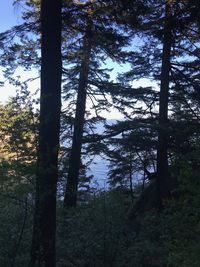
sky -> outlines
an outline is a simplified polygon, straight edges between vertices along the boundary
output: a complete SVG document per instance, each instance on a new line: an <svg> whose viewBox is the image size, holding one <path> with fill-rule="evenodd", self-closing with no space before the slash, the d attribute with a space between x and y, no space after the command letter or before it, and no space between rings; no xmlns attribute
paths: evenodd
<svg viewBox="0 0 200 267"><path fill-rule="evenodd" d="M18 24L20 24L21 13L22 9L23 8L18 5L13 7L13 0L0 0L0 32L3 32ZM17 88L11 85L7 82L6 81L4 86L0 87L0 103L5 103L9 98L9 96L11 96L15 95L16 89ZM104 112L101 116L105 116L109 119L118 118L120 119L122 116L115 110L111 111L113 112L108 113ZM33 72L26 72L18 71L18 73L22 78L26 79L33 76L37 76L37 74ZM39 85L39 80L36 80L30 84L29 89L34 91L34 90L38 89ZM1 67L0 70L0 81L5 81L5 77L4 79ZM115 74L114 73L113 76L113 80L115 76Z"/></svg>
<svg viewBox="0 0 200 267"><path fill-rule="evenodd" d="M19 10L17 7L13 7L12 2L13 4L13 0L1 0L0 3L0 28L1 32L6 30L15 25L19 22L20 22L20 17Z"/></svg>
<svg viewBox="0 0 200 267"><path fill-rule="evenodd" d="M18 4L14 6L12 4L14 0L0 0L0 32L1 32L5 31L18 24L20 24L21 17L22 7ZM16 89L17 88L11 85L7 82L6 81L4 86L0 87L0 103L5 103L9 98L9 96L11 96L15 95ZM110 61L108 65L108 67L114 67L115 70L110 78L114 80L117 72L122 72L128 69L127 65L120 66ZM101 115L106 117L109 119L122 119L122 115L118 112L115 110L111 110L113 111L109 113L105 112ZM35 77L39 75L35 72L37 71L26 72L18 71L18 76L19 74L22 78L23 79L27 79L31 77ZM39 80L34 80L36 81L31 82L29 89L32 91L38 90L39 86ZM135 87L143 85L146 86L150 86L149 82L145 81L141 82L133 82ZM4 81L5 79L2 74L2 70L0 67L0 81Z"/></svg>
<svg viewBox="0 0 200 267"><path fill-rule="evenodd" d="M15 8L12 4L13 2L13 0L0 0L0 32L3 32L11 28L11 27L20 23L20 8L16 6ZM6 81L5 86L1 87L0 88L0 102L4 103L7 99L8 99L9 95L14 95L16 88L12 86L7 82ZM4 80L3 77L2 73L2 69L0 69L0 81Z"/></svg>

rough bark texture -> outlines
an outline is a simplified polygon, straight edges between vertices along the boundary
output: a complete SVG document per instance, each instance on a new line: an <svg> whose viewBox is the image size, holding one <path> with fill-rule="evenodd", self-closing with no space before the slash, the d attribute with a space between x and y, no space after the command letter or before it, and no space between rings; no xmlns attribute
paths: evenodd
<svg viewBox="0 0 200 267"><path fill-rule="evenodd" d="M69 165L67 183L65 195L64 200L64 206L72 207L76 206L77 202L78 179L79 175L80 166L81 160L81 150L83 139L84 118L85 114L88 79L91 49L92 24L91 19L88 19L88 23L85 34L83 44L83 52L81 65L80 70L80 75L79 79L78 92L76 106L76 110L74 124L74 128L72 144L71 152L69 161Z"/></svg>
<svg viewBox="0 0 200 267"><path fill-rule="evenodd" d="M40 122L39 133L38 166L36 182L36 196L35 213L33 231L31 258L30 266L51 267L56 267L55 239L56 225L56 196L58 173L58 156L59 140L60 120L61 98L61 77L62 73L61 50L61 0L42 0L41 5L41 79Z"/></svg>
<svg viewBox="0 0 200 267"><path fill-rule="evenodd" d="M164 30L163 51L162 57L161 78L160 94L159 105L159 126L158 137L157 160L157 195L158 207L161 208L163 200L169 196L169 182L168 159L168 117L168 101L169 93L170 71L170 58L172 42L172 35L171 31L172 23L171 5L167 0L166 5L166 14Z"/></svg>

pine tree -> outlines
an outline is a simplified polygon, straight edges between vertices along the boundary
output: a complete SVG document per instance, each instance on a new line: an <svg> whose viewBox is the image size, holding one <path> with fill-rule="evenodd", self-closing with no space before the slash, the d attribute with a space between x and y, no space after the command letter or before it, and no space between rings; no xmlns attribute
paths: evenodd
<svg viewBox="0 0 200 267"><path fill-rule="evenodd" d="M90 99L98 117L98 111L110 105L107 98L114 86L109 80L109 75L107 74L107 70L102 68L102 64L105 61L106 57L110 57L121 62L125 53L121 53L121 47L128 44L128 37L118 33L118 31L114 29L114 22L107 17L107 14L103 15L103 11L105 11L104 5L97 1L96 3L89 2L84 5L81 4L82 10L77 11L79 4L76 8L76 12L74 12L74 16L79 23L73 24L73 12L71 15L71 28L76 27L77 33L76 37L72 35L68 45L70 51L67 57L69 58L67 62L75 65L69 69L65 69L65 73L67 78L67 82L65 88L70 86L77 90L77 96L73 132L72 147L69 162L69 169L66 192L64 202L66 206L75 206L77 202L77 196L78 180L81 158L81 151L83 140L84 129L86 125L86 99ZM79 38L75 41L81 40L83 45L79 47L75 44L73 38ZM105 26L102 21L103 16L107 25Z"/></svg>
<svg viewBox="0 0 200 267"><path fill-rule="evenodd" d="M173 152L171 148L175 136L176 131L174 130L176 127L173 121L173 116L178 111L174 109L174 114L168 114L168 110L172 110L176 100L182 107L187 105L187 112L192 112L191 103L195 103L194 98L187 101L191 91L191 87L188 87L188 84L192 85L193 91L197 84L195 81L198 75L193 63L198 64L197 53L198 49L196 33L196 27L189 8L189 3L184 2L178 3L173 1L149 2L147 0L147 5L150 9L141 25L140 32L142 35L142 43L138 51L133 54L131 70L120 78L126 83L142 77L150 79L159 83L160 90L158 99L158 92L152 88L138 88L133 95L133 99L137 102L142 103L138 109L138 104L133 107L133 122L138 116L143 117L143 121L145 126L145 119L148 128L148 121L151 117L153 119L154 127L158 132L157 159L157 206L162 207L162 200L169 196L170 192L170 175L168 168L169 155ZM184 63L183 59L187 54L187 58ZM156 107L159 107L159 112L157 113ZM189 79L192 74L193 79Z"/></svg>
<svg viewBox="0 0 200 267"><path fill-rule="evenodd" d="M165 23L163 33L163 41L162 58L162 62L160 78L160 86L159 109L159 123L158 137L157 160L157 180L156 178L157 186L157 190L158 204L159 210L162 206L162 201L169 196L169 184L168 161L168 139L169 139L167 131L168 125L168 112L169 100L168 102L169 94L170 72L171 52L173 39L172 41L172 6L170 2L166 1L165 14Z"/></svg>
<svg viewBox="0 0 200 267"><path fill-rule="evenodd" d="M36 159L37 143L37 126L38 120L37 115L33 112L32 108L25 103L22 105L18 95L17 97L13 97L4 105L0 105L0 131L1 135L0 142L0 154L1 176L1 194L10 194L19 198L30 196L30 199L33 198L33 187L35 176Z"/></svg>
<svg viewBox="0 0 200 267"><path fill-rule="evenodd" d="M78 179L80 167L81 159L81 151L83 132L84 121L86 105L86 100L88 79L89 67L90 63L91 45L92 23L92 19L89 17L93 14L87 14L88 18L87 19L87 24L84 38L83 42L83 46L82 50L83 52L80 69L80 74L78 88L78 92L76 106L76 111L74 123L74 127L72 145L69 162L69 166L67 182L67 189L65 194L64 203L67 206L75 206L77 202Z"/></svg>
<svg viewBox="0 0 200 267"><path fill-rule="evenodd" d="M36 192L35 213L33 231L31 258L30 266L36 266L41 265L47 267L56 267L55 237L56 231L56 199L58 172L58 160L59 138L60 120L61 98L61 76L62 72L61 49L61 1L53 0L50 1L44 0L41 3L41 32L42 36L41 45L41 87L40 110L39 140L38 159L38 168L36 182Z"/></svg>

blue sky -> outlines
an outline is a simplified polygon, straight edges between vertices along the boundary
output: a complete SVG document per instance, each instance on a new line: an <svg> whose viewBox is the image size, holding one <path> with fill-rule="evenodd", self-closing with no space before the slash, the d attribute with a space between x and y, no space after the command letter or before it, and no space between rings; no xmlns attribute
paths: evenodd
<svg viewBox="0 0 200 267"><path fill-rule="evenodd" d="M11 27L19 23L20 23L20 8L19 6L15 6L14 8L13 4L12 6L13 0L0 0L0 32L7 30Z"/></svg>
<svg viewBox="0 0 200 267"><path fill-rule="evenodd" d="M19 4L14 6L13 5L13 1L15 0L0 0L0 32L6 31L15 25L20 24L22 8ZM15 94L16 88L12 86L7 82L6 82L4 87L0 87L0 102L5 102L8 98L10 96ZM117 71L118 72L123 72L129 69L129 65L124 65L120 66L116 64L109 60L108 63L108 67L114 67L114 70L111 76L113 80L115 79ZM143 85L147 86L151 85L148 83L150 82L143 79L143 81L134 82L133 86L135 87ZM114 111L109 114L106 113L106 117L111 118L121 117L119 113L113 110ZM30 87L34 92L39 86L39 82L38 80L36 81L31 83ZM26 79L29 78L28 75L33 76L33 73L24 73L20 72L19 74L23 76L25 80ZM2 74L1 67L0 70L0 81L4 80Z"/></svg>
<svg viewBox="0 0 200 267"><path fill-rule="evenodd" d="M18 5L19 6L13 6L13 0L0 0L0 32L6 31L15 25L20 24L20 20L22 8ZM16 87L13 86L6 82L4 87L0 87L0 102L4 103L8 100L9 96L10 96L14 95L16 91ZM39 81L37 80L30 85L30 89L33 89L34 92L39 86ZM109 118L117 117L120 117L120 114L119 114L115 111L114 110L112 114L107 114L105 115ZM28 75L32 76L33 73L27 73L27 71L24 75L21 70L18 75L22 75L25 79L28 78ZM1 67L0 70L0 81L4 80L2 74ZM114 74L113 72L113 76L112 79L115 79L116 74L116 70ZM118 71L121 69L118 65ZM111 66L108 67L112 67L112 63Z"/></svg>
<svg viewBox="0 0 200 267"><path fill-rule="evenodd" d="M20 22L19 10L17 12L17 7L12 6L13 0L0 0L0 32L3 32L9 29L13 26ZM8 98L9 95L13 95L16 89L12 86L7 83L6 83L4 87L0 87L0 102L5 102ZM3 80L2 76L2 72L0 68L0 79Z"/></svg>
<svg viewBox="0 0 200 267"><path fill-rule="evenodd" d="M0 0L0 32L3 32L18 24L20 24L21 20L21 15L22 7L18 4L17 3L14 7L13 5L13 1L15 0ZM4 87L0 87L0 102L4 103L8 100L9 96L11 96L15 95L16 89L17 88L11 85L7 82L6 81ZM38 75L36 71L29 72L25 72L19 69L16 75L20 75L25 80L31 77L34 77ZM33 89L34 92L39 86L39 82L40 81L36 80L30 84L30 89ZM1 67L0 69L0 81L5 81L5 78L3 77Z"/></svg>

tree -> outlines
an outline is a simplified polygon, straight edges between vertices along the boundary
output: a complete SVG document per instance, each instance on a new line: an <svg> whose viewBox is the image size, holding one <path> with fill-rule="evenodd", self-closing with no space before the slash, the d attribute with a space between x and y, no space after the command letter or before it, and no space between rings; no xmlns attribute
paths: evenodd
<svg viewBox="0 0 200 267"><path fill-rule="evenodd" d="M92 14L87 14L88 18L87 19L87 25L84 38L82 52L83 52L81 65L80 68L80 75L78 87L78 92L76 106L76 111L74 123L74 127L72 145L69 161L69 165L67 183L67 188L65 192L64 204L71 207L76 205L77 201L78 179L80 167L81 159L81 152L83 132L84 121L86 105L86 100L88 80L89 68L90 62L91 46L92 24L92 17L91 19Z"/></svg>
<svg viewBox="0 0 200 267"><path fill-rule="evenodd" d="M77 88L77 96L73 131L72 146L69 161L69 168L64 201L65 206L76 206L77 200L77 192L79 179L79 174L81 158L81 150L83 141L84 129L86 125L86 98L88 97L91 101L92 105L96 112L98 118L98 111L108 107L110 105L106 96L115 88L109 80L109 76L106 69L101 66L107 56L118 61L123 61L122 58L127 54L121 52L121 48L128 43L129 37L118 33L118 29L114 29L113 23L114 22L107 17L108 10L104 16L107 26L105 27L102 21L103 11L105 11L105 7L99 1L93 2L90 1L84 4L80 3L74 6L75 11L72 12L71 17L71 27L77 29L76 36L72 35L71 40L68 45L70 47L68 57L69 58L68 62L75 65L70 70L65 69L68 84L75 89ZM77 44L81 40L83 45L79 46ZM74 38L76 38L76 44L74 44ZM76 76L79 76L77 81ZM82 8L80 10L79 4ZM74 21L76 17L76 22Z"/></svg>
<svg viewBox="0 0 200 267"><path fill-rule="evenodd" d="M163 44L162 59L160 92L159 111L158 147L157 150L157 185L158 203L159 207L162 207L162 200L163 200L170 195L170 174L168 170L168 163L170 143L170 137L171 137L177 141L177 135L179 127L184 124L185 118L190 125L191 128L196 132L198 127L194 127L196 108L198 105L197 95L194 97L196 90L198 90L198 78L199 74L196 68L199 64L198 52L197 54L199 38L197 34L197 22L196 18L197 12L195 16L191 16L193 9L188 2L178 3L171 1L166 1L166 8L165 23L163 33ZM181 135L182 145L178 148L180 149L187 139L193 139L194 137L192 132L189 133L184 130ZM174 111L173 115L168 116L168 109L170 108ZM176 120L179 116L179 121ZM182 110L180 113L180 106ZM186 119L188 116L190 119Z"/></svg>
<svg viewBox="0 0 200 267"><path fill-rule="evenodd" d="M37 145L37 114L35 114L30 106L26 105L22 105L20 102L19 97L13 97L4 105L0 105L0 131L1 135L0 142L0 155L1 177L0 188L1 186L1 194L13 194L20 197L26 197L30 194L33 195L33 187L35 176L36 157Z"/></svg>
<svg viewBox="0 0 200 267"><path fill-rule="evenodd" d="M35 213L34 220L32 245L30 266L36 266L55 267L56 265L55 238L56 230L56 197L58 173L58 160L59 138L60 120L61 98L61 78L62 72L61 49L61 0L42 0L41 3L41 83L40 109L39 142L37 166L36 191Z"/></svg>
<svg viewBox="0 0 200 267"><path fill-rule="evenodd" d="M157 185L157 189L158 207L161 208L163 199L167 198L169 195L169 184L168 161L168 139L169 139L167 131L168 125L168 107L169 103L168 102L169 94L170 72L171 49L173 40L172 39L172 5L170 1L166 1L165 14L165 23L163 33L163 41L162 62L160 80L161 84L160 85L159 108L159 122L157 155L157 180L156 178Z"/></svg>
<svg viewBox="0 0 200 267"><path fill-rule="evenodd" d="M157 197L157 205L160 209L164 199L170 195L170 174L168 168L169 156L172 152L171 148L175 135L173 117L177 111L175 111L175 101L178 101L181 106L188 106L187 110L191 109L190 112L195 109L191 107L191 103L195 103L191 93L197 87L197 70L191 61L198 63L198 60L194 60L197 56L198 48L196 34L196 26L195 26L189 10L188 3L172 1L159 1L147 2L147 6L150 8L139 30L139 34L142 34L142 44L139 50L134 53L132 57L132 69L120 78L129 82L142 77L158 82L160 90L158 99L158 89L138 88L133 97L137 104L133 109L132 115L134 121L137 115L143 118L144 125L146 120L148 128L149 118L154 118L152 127L157 128L157 134L158 138L157 147L157 173L156 177ZM174 114L168 114L169 109L173 110ZM187 54L187 58L184 63L183 59ZM181 103L181 99L185 101L185 104ZM142 103L143 105L138 105L138 102ZM187 99L190 94L190 101ZM192 75L193 79L188 78ZM160 110L157 112L156 107Z"/></svg>
<svg viewBox="0 0 200 267"><path fill-rule="evenodd" d="M149 180L154 177L152 177L155 166L154 167L155 155L156 133L155 129L150 127L148 129L146 124L143 125L139 119L132 121L133 120L126 121L119 121L112 125L107 127L107 132L114 134L115 133L117 137L112 137L108 139L107 144L109 148L106 154L110 163L109 180L110 185L116 186L117 185L121 185L127 187L128 184L131 192L131 187L134 187L132 181L132 177L135 172L138 179L133 182L136 184L142 181L144 186L145 181L144 176Z"/></svg>

